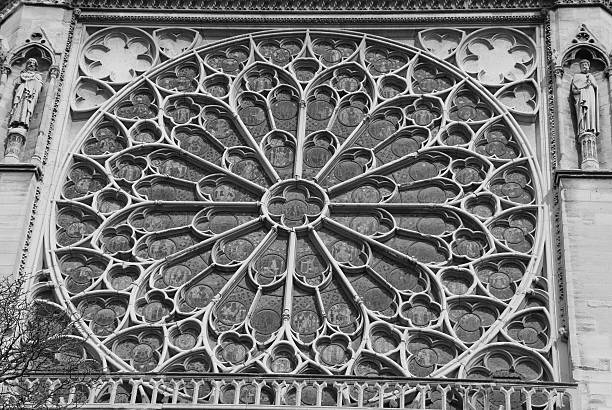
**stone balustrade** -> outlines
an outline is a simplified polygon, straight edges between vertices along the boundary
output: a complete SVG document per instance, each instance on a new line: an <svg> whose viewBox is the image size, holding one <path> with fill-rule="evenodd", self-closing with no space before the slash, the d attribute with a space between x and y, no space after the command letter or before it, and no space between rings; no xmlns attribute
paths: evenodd
<svg viewBox="0 0 612 410"><path fill-rule="evenodd" d="M92 382L75 385L60 398L62 404L71 405L75 404L84 409L124 408L141 409L243 408L247 405L251 408L293 407L338 408L344 407L359 408L466 409L527 409L578 409L576 385L557 383L531 383L512 380L498 381L396 378L327 377L237 374L233 375L185 374L130 374L103 375ZM43 381L51 390L60 385L66 376L56 375L40 375L23 380L26 385L32 386Z"/></svg>

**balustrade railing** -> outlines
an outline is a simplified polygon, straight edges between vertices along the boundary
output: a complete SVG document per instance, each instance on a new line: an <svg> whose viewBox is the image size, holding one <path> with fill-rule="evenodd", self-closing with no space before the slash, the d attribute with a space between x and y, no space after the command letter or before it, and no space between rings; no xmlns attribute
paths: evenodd
<svg viewBox="0 0 612 410"><path fill-rule="evenodd" d="M27 387L37 386L52 390L62 386L63 392L58 400L60 405L76 405L84 409L126 408L141 409L246 408L295 408L299 407L336 408L392 408L465 410L488 409L495 410L578 409L576 385L557 383L529 383L512 380L498 381L397 378L368 378L333 376L326 377L241 374L228 375L190 374L117 374L89 378L80 378L78 383L65 383L67 376L57 375L39 375L22 380Z"/></svg>

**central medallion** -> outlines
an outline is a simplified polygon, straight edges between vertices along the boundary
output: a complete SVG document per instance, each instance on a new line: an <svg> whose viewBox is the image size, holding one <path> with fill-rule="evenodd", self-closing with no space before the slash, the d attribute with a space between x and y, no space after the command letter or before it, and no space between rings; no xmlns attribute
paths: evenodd
<svg viewBox="0 0 612 410"><path fill-rule="evenodd" d="M279 182L270 188L263 198L263 211L271 221L290 229L302 227L312 224L327 212L327 196L321 187L309 181L298 179L292 179Z"/></svg>

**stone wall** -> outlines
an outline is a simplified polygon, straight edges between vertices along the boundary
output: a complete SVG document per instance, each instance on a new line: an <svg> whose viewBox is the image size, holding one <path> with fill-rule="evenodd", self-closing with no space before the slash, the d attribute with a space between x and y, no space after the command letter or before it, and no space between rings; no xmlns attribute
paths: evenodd
<svg viewBox="0 0 612 410"><path fill-rule="evenodd" d="M565 299L558 302L565 307L571 378L580 384L580 409L612 409L612 280L610 276L612 265L612 239L608 233L612 231L612 173L607 171L612 168L612 129L609 79L604 69L594 73L599 86L601 130L598 141L599 171L581 171L569 94L569 86L572 74L569 67L563 68L563 76L557 80L555 126L548 130L556 133L556 164L544 164L544 179L553 183L553 167L560 173L558 179L562 255L550 270L558 268L565 278ZM54 62L61 69L60 88L56 100L55 89L51 101L58 105L45 107L42 117L53 118L52 122L37 121L45 126L29 135L21 159L25 167L0 167L0 274L14 274L21 268L24 273L42 268L43 238L51 207L51 183L57 176L73 138L82 124L79 120L69 124L69 99L71 84L62 81L77 78L77 47L84 32L77 29L73 38L72 11L61 7L28 5L19 7L1 23L0 33L5 51L32 41L32 33L42 33L51 49ZM609 54L612 49L612 16L608 10L600 7L561 7L549 11L551 46L557 58L552 65L559 64L567 47L571 46L582 24L586 25L596 44ZM11 72L0 100L0 127L6 129L6 120L10 107L12 85L18 73ZM542 158L548 158L548 144L542 141L538 130L526 131ZM42 142L47 155L38 178L36 152ZM567 360L565 347L559 345L560 361ZM43 199L37 202L34 220L32 214L36 196ZM66 44L71 49L70 60L65 56ZM541 91L546 92L545 79L542 75ZM547 206L553 207L551 196L547 200ZM5 133L0 133L0 140L4 144Z"/></svg>
<svg viewBox="0 0 612 410"><path fill-rule="evenodd" d="M589 409L605 409L612 408L612 373L611 369L612 351L612 303L610 271L612 264L612 253L609 249L612 224L610 213L612 206L612 183L608 177L600 179L568 176L561 179L560 186L563 217L563 238L565 253L565 267L567 287L569 335L573 376L580 386L582 394L582 406Z"/></svg>
<svg viewBox="0 0 612 410"><path fill-rule="evenodd" d="M560 86L557 90L558 132L559 149L558 154L558 186L560 199L563 259L561 263L566 282L568 337L570 349L572 377L579 385L582 409L612 409L612 322L610 318L612 311L612 281L610 274L612 267L611 239L609 233L612 222L610 215L612 208L612 175L609 171L612 160L612 131L610 120L609 78L603 69L596 73L599 94L601 127L598 143L598 152L601 171L580 171L580 159L576 141L575 121L570 107L569 88L571 73L566 70ZM570 45L576 43L575 37L582 24L592 33L591 42L604 50L607 55L612 49L612 17L608 11L597 7L560 8L550 13L553 49L558 51L558 59L562 59L564 50Z"/></svg>

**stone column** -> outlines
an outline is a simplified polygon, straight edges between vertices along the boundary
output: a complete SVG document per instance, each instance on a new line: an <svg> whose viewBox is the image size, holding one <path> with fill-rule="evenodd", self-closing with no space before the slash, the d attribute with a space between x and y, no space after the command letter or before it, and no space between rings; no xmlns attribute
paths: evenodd
<svg viewBox="0 0 612 410"><path fill-rule="evenodd" d="M607 78L608 92L608 100L610 112L610 118L612 118L612 67L606 67L604 71L605 77Z"/></svg>
<svg viewBox="0 0 612 410"><path fill-rule="evenodd" d="M3 96L4 92L4 91L8 77L11 71L10 67L6 65L4 65L0 67L0 96Z"/></svg>
<svg viewBox="0 0 612 410"><path fill-rule="evenodd" d="M5 143L5 149L4 162L10 164L15 164L20 162L20 159L26 139L27 131L24 127L13 127L8 129L7 137Z"/></svg>
<svg viewBox="0 0 612 410"><path fill-rule="evenodd" d="M562 129L562 123L565 116L559 115L560 103L559 93L562 88L562 83L564 72L563 66L554 66L553 72L555 79L554 97L557 102L556 104L557 108L556 113L557 111L557 120L559 125L559 129Z"/></svg>
<svg viewBox="0 0 612 410"><path fill-rule="evenodd" d="M599 169L599 164L597 152L597 146L596 135L591 132L584 132L579 135L579 142L581 149L581 169L586 170L595 170Z"/></svg>
<svg viewBox="0 0 612 410"><path fill-rule="evenodd" d="M557 65L553 67L552 72L554 76L555 84L553 91L553 94L555 102L555 117L554 119L557 123L559 130L563 130L567 125L568 118L562 114L562 107L566 104L562 97L564 69L562 65ZM557 138L557 143L563 146L562 137L562 133L558 133ZM570 123L569 126L572 127L571 118L569 119Z"/></svg>
<svg viewBox="0 0 612 410"><path fill-rule="evenodd" d="M557 117L556 119L559 125L559 129L562 129L562 125L561 123L563 120L563 116L559 114L561 105L560 104L561 99L560 98L560 93L562 89L562 85L564 73L564 70L562 66L554 66L552 71L555 78L555 86L553 92L554 97L556 102L556 109Z"/></svg>
<svg viewBox="0 0 612 410"><path fill-rule="evenodd" d="M50 112L43 112L42 120L39 127L39 131L33 156L32 155L31 163L38 166L42 166L42 162L46 145L46 140L45 136L49 129L51 118ZM53 105L55 97L55 87L59 72L59 67L55 65L50 67L49 72L47 91L43 110L47 111L47 108L51 108Z"/></svg>

